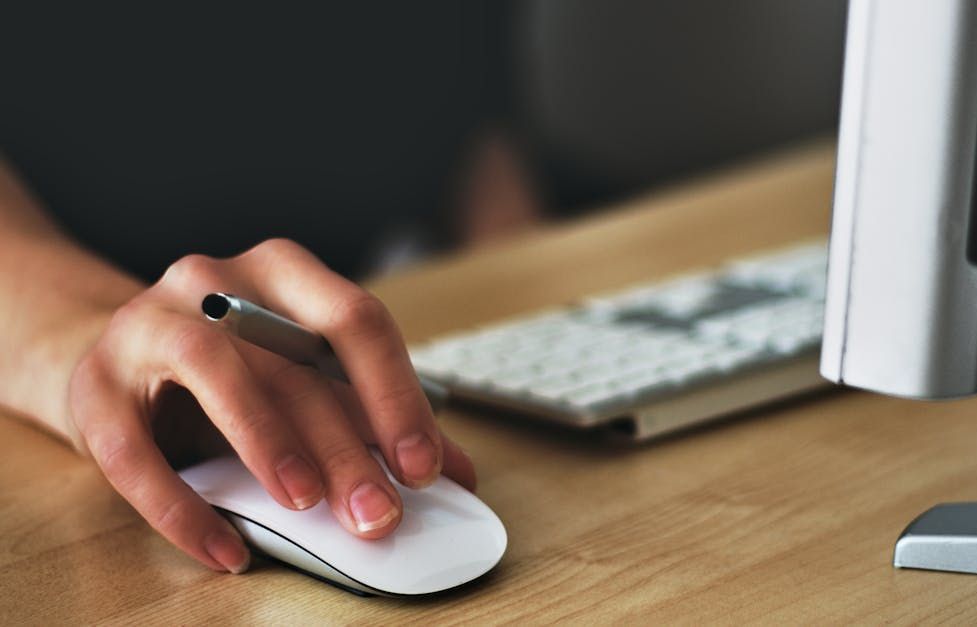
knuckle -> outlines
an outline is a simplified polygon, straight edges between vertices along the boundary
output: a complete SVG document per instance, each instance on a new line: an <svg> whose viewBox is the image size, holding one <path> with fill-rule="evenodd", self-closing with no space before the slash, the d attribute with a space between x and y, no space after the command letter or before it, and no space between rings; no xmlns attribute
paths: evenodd
<svg viewBox="0 0 977 627"><path fill-rule="evenodd" d="M426 403L418 385L405 384L388 387L374 397L375 407L382 413L396 413L401 414L407 411L414 415L423 415L424 409L423 404Z"/></svg>
<svg viewBox="0 0 977 627"><path fill-rule="evenodd" d="M105 475L112 483L118 486L124 486L137 479L133 472L138 466L139 459L135 448L125 435L116 434L88 433L87 437L89 448L94 458Z"/></svg>
<svg viewBox="0 0 977 627"><path fill-rule="evenodd" d="M290 266L296 261L310 254L307 250L295 241L285 238L273 238L263 241L238 256L240 260L250 266L253 271L269 280L273 277L280 277L286 275L290 272Z"/></svg>
<svg viewBox="0 0 977 627"><path fill-rule="evenodd" d="M233 439L240 442L248 449L261 449L265 444L281 439L282 424L273 412L266 410L255 410L238 416L232 423L231 429L235 431Z"/></svg>
<svg viewBox="0 0 977 627"><path fill-rule="evenodd" d="M103 364L116 363L123 361L132 354L132 350L135 345L134 340L144 339L151 333L153 316L150 303L139 300L132 300L119 307L114 311L98 341L88 352L93 361Z"/></svg>
<svg viewBox="0 0 977 627"><path fill-rule="evenodd" d="M149 521L153 527L166 536L170 537L178 535L193 526L195 506L191 498L184 496L167 503L153 515L153 519Z"/></svg>
<svg viewBox="0 0 977 627"><path fill-rule="evenodd" d="M322 375L319 371L295 362L287 362L266 375L269 389L282 399L287 399L287 405L292 406L299 405L304 401L312 401L315 391L321 388L323 383Z"/></svg>
<svg viewBox="0 0 977 627"><path fill-rule="evenodd" d="M179 259L170 265L164 273L160 280L160 284L169 284L182 287L204 283L212 283L218 273L219 260L202 254L190 254Z"/></svg>
<svg viewBox="0 0 977 627"><path fill-rule="evenodd" d="M145 312L144 306L136 301L131 301L116 309L108 323L104 336L110 338L118 334L130 332L132 329L141 327Z"/></svg>
<svg viewBox="0 0 977 627"><path fill-rule="evenodd" d="M196 364L205 359L212 359L223 353L227 346L229 340L218 330L207 326L202 323L194 322L180 325L170 341L170 351L176 363L183 364Z"/></svg>
<svg viewBox="0 0 977 627"><path fill-rule="evenodd" d="M260 256L264 256L281 257L291 255L305 250L299 243L287 238L279 237L265 240L256 245L245 254L252 254Z"/></svg>
<svg viewBox="0 0 977 627"><path fill-rule="evenodd" d="M351 470L361 470L369 467L370 463L375 463L363 445L357 441L347 441L340 443L335 443L323 450L321 456L322 469L326 476L334 478L349 474Z"/></svg>
<svg viewBox="0 0 977 627"><path fill-rule="evenodd" d="M364 293L344 299L337 303L332 316L332 326L340 333L347 333L351 335L378 335L388 332L393 326L392 317L384 304L378 298L368 293Z"/></svg>

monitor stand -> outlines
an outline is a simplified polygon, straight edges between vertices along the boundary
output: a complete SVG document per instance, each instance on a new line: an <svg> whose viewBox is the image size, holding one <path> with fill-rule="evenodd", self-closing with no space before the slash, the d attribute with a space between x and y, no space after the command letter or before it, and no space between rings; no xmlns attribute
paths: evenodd
<svg viewBox="0 0 977 627"><path fill-rule="evenodd" d="M894 567L957 572L977 574L977 502L940 504L924 512L907 526L896 543L893 562Z"/></svg>

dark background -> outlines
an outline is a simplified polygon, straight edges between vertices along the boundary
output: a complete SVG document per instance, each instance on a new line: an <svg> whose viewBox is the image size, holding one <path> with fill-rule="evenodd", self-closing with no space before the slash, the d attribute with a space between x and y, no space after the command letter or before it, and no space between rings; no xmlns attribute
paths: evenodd
<svg viewBox="0 0 977 627"><path fill-rule="evenodd" d="M227 256L270 236L289 236L307 245L338 271L357 277L370 269L382 241L397 233L410 233L432 249L453 245L453 192L476 138L488 131L503 134L516 147L553 217L579 213L658 184L815 134L834 132L837 120L845 14L843 0L754 0L732 3L719 0L538 0L529 2L157 3L8 3L0 11L0 148L52 211L82 241L147 279L158 276L169 262L190 251Z"/></svg>

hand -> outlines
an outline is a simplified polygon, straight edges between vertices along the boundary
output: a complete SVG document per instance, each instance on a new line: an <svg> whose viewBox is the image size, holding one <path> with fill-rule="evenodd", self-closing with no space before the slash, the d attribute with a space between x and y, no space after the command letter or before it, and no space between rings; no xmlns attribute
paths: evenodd
<svg viewBox="0 0 977 627"><path fill-rule="evenodd" d="M247 567L249 555L237 531L179 478L167 459L193 452L207 441L226 442L278 503L290 509L307 509L325 498L339 522L350 532L363 538L379 538L393 531L401 519L402 505L395 489L366 447L376 443L397 480L413 489L429 485L441 471L473 490L475 471L466 455L440 432L418 382L400 334L389 312L375 297L328 269L308 251L288 240L269 240L232 259L220 260L193 254L174 263L157 283L118 309L97 342L79 362L71 378L69 401L73 420L83 441L111 483L154 528L182 550L212 568L240 573ZM335 349L351 380L351 386L329 381L318 372L241 341L201 317L199 306L203 295L218 291L233 293L259 303L323 334ZM171 413L173 389L189 391L221 437L207 438L184 424L193 406Z"/></svg>

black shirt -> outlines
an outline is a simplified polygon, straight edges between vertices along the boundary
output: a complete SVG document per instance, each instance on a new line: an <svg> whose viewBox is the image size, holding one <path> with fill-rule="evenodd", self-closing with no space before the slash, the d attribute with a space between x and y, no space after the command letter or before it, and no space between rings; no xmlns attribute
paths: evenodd
<svg viewBox="0 0 977 627"><path fill-rule="evenodd" d="M493 4L446 2L414 3L260 3L62 4L23 3L0 10L0 147L55 215L83 242L147 279L158 276L170 262L189 251L228 256L270 236L287 236L302 242L340 272L356 274L379 239L399 228L443 224L450 182L474 130L495 114L499 97L496 16L485 19Z"/></svg>

